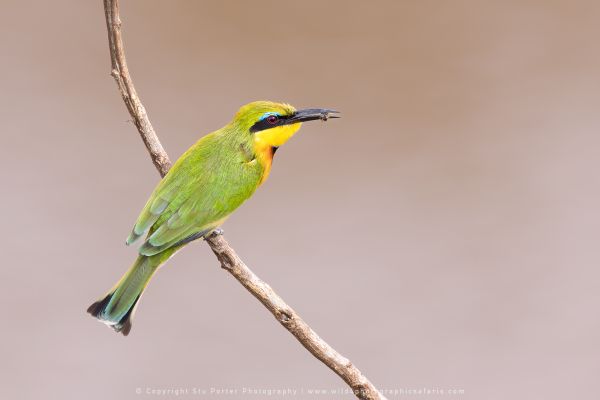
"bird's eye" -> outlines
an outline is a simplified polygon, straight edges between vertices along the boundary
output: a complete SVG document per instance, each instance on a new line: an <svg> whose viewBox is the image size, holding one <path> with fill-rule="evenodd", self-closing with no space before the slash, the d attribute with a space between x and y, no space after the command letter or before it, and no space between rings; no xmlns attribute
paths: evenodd
<svg viewBox="0 0 600 400"><path fill-rule="evenodd" d="M268 123L273 125L277 123L279 119L276 115L271 115L267 117L267 121Z"/></svg>

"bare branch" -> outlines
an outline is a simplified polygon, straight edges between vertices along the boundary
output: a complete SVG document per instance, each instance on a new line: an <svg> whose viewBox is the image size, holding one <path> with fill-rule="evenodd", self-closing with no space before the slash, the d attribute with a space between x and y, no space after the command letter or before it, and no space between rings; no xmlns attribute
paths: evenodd
<svg viewBox="0 0 600 400"><path fill-rule="evenodd" d="M247 265L243 262L222 236L213 235L205 239L208 243L220 262L222 267L232 275L253 295L271 312L280 324L284 327L312 354L331 369L349 385L356 396L361 399L386 399L376 389L370 381L346 358L340 354L321 338L317 334L282 298L274 292L272 288L249 269Z"/></svg>
<svg viewBox="0 0 600 400"><path fill-rule="evenodd" d="M312 354L331 369L347 383L359 399L385 399L372 384L351 362L336 351L315 333L273 289L250 270L220 234L207 237L206 241L220 262L222 267L234 277L273 314L278 321ZM111 73L117 83L121 95L156 168L163 177L172 166L169 158L162 146L151 124L145 109L137 95L127 67L121 35L121 25L118 0L104 0L104 4L108 34L112 67Z"/></svg>
<svg viewBox="0 0 600 400"><path fill-rule="evenodd" d="M167 154L163 148L151 124L145 109L138 96L130 76L125 57L124 48L121 35L121 21L119 15L119 4L118 0L104 0L104 4L106 19L112 67L111 74L114 78L117 84L122 97L156 168L162 176L165 176L172 165Z"/></svg>

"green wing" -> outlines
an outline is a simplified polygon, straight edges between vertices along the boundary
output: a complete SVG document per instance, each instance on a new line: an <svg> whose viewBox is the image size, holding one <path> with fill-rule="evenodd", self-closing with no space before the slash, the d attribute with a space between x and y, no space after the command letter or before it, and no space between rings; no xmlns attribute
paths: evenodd
<svg viewBox="0 0 600 400"><path fill-rule="evenodd" d="M262 177L263 169L256 160L248 162L240 151L239 141L235 142L230 138L217 132L203 138L185 153L176 163L156 188L141 213L126 243L130 244L134 242L146 232L149 232L145 241L139 250L140 254L150 256L195 239L212 230L254 193Z"/></svg>

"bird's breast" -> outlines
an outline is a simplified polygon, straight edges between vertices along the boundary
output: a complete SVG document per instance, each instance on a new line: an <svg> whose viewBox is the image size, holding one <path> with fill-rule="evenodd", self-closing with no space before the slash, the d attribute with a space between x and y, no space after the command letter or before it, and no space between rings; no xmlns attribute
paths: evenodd
<svg viewBox="0 0 600 400"><path fill-rule="evenodd" d="M277 148L269 145L260 146L255 143L254 150L255 150L256 160L259 162L263 169L262 177L259 184L262 184L269 176L272 164L273 157Z"/></svg>

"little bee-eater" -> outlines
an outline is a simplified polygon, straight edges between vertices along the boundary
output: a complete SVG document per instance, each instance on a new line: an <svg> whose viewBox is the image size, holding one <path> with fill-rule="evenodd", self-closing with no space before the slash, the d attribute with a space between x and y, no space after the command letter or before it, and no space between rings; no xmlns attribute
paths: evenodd
<svg viewBox="0 0 600 400"><path fill-rule="evenodd" d="M87 310L91 315L126 336L130 332L134 313L141 296L156 270L184 245L211 233L258 188L268 177L276 150L293 136L299 129L302 122L339 117L337 111L326 109L311 109L297 110L290 105L264 101L257 101L241 107L231 122L222 128L203 137L182 155L156 187L139 216L126 242L129 246L146 233L145 240L139 248L137 259L129 270L106 295L91 305Z"/></svg>

